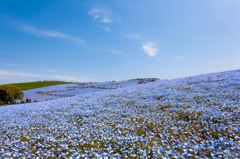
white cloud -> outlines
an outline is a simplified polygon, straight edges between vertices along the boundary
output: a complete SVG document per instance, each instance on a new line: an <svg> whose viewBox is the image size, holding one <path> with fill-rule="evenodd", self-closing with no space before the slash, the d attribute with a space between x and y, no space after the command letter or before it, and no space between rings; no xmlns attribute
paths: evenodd
<svg viewBox="0 0 240 159"><path fill-rule="evenodd" d="M93 17L95 21L107 24L108 23L112 23L113 21L113 17L112 19L111 12L109 10L102 8L98 7L94 7L90 9L89 14L89 15Z"/></svg>
<svg viewBox="0 0 240 159"><path fill-rule="evenodd" d="M113 17L112 12L108 9L105 8L101 6L94 6L96 7L92 7L89 11L88 13L92 18L93 16L93 19L96 24L96 26L102 29L107 32L110 32L111 31L111 27L110 29L109 24L113 23L114 21L118 21L118 19Z"/></svg>
<svg viewBox="0 0 240 159"><path fill-rule="evenodd" d="M33 35L38 36L53 38L61 39L64 40L73 42L83 44L81 43L85 43L83 42L85 41L80 38L75 37L67 34L51 30L52 31L48 30L43 30L30 26L22 24L18 24L14 26L18 28L22 31L33 34Z"/></svg>
<svg viewBox="0 0 240 159"><path fill-rule="evenodd" d="M143 43L142 48L146 54L147 54L152 57L156 55L157 54L159 50L157 46L154 42L145 42L147 43Z"/></svg>

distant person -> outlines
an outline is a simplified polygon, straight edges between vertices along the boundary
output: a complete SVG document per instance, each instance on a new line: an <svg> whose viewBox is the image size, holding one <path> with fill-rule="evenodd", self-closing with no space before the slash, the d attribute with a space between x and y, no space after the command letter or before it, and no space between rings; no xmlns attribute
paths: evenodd
<svg viewBox="0 0 240 159"><path fill-rule="evenodd" d="M28 97L27 99L26 97L26 103L30 102L29 101Z"/></svg>

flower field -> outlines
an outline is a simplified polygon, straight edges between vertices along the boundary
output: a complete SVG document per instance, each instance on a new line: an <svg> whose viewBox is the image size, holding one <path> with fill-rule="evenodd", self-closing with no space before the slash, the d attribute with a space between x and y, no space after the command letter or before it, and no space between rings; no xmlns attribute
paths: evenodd
<svg viewBox="0 0 240 159"><path fill-rule="evenodd" d="M150 83L106 90L92 93L88 93L72 97L43 102L19 105L0 107L0 154L1 158L34 158L38 157L49 158L165 158L240 158L240 70L226 72L209 74L172 80L160 80Z"/></svg>

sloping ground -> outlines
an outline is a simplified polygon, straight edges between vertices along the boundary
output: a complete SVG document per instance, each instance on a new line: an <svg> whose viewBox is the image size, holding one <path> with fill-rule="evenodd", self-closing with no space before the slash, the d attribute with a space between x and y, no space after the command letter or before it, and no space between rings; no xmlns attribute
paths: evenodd
<svg viewBox="0 0 240 159"><path fill-rule="evenodd" d="M39 156L58 158L64 157L101 158L101 157L122 158L214 158L240 158L240 70L228 72L218 73L165 81L160 81L143 85L99 92L41 103L0 107L0 157L33 158Z"/></svg>
<svg viewBox="0 0 240 159"><path fill-rule="evenodd" d="M57 85L62 84L71 84L71 82L57 81L38 81L34 82L29 82L17 83L13 83L9 85L14 85L18 87L22 90L27 90L31 89L44 87L49 86Z"/></svg>
<svg viewBox="0 0 240 159"><path fill-rule="evenodd" d="M71 96L82 95L84 94L97 92L106 90L113 89L128 87L137 85L138 81L136 80L132 80L128 81L112 82L92 83L85 83L84 85L78 84L63 84L51 86L43 87L41 88L31 89L23 91L24 95L23 101L24 99L24 102L27 98L32 100L33 101L44 101L51 100L68 97Z"/></svg>
<svg viewBox="0 0 240 159"><path fill-rule="evenodd" d="M56 99L61 98L61 96L51 95L50 95L46 93L36 93L39 92L43 92L59 90L67 90L67 88L73 86L78 85L76 84L63 84L59 85L49 86L39 88L31 89L23 91L24 95L23 101L24 100L26 100L26 98L33 100L32 101L36 100L37 101L43 101Z"/></svg>

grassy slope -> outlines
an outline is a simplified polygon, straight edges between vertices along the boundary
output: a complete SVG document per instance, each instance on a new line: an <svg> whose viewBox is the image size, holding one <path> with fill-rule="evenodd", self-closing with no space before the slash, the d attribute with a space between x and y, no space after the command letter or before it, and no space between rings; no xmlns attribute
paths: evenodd
<svg viewBox="0 0 240 159"><path fill-rule="evenodd" d="M14 85L22 89L23 90L27 90L36 88L40 88L42 87L55 85L62 84L69 84L72 82L57 81L38 81L36 82L32 82L16 83L11 84L9 85Z"/></svg>

